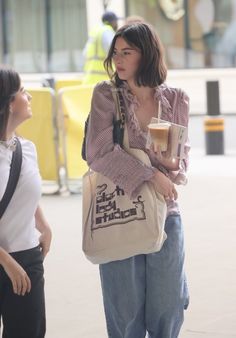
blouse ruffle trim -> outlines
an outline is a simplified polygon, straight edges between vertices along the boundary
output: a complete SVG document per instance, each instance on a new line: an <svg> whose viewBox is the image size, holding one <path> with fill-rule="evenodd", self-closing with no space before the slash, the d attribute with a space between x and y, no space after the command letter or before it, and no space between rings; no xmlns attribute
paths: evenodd
<svg viewBox="0 0 236 338"><path fill-rule="evenodd" d="M127 117L130 123L130 127L135 135L136 137L140 136L146 138L147 133L140 128L140 125L135 113L135 112L139 106L139 103L136 96L132 93L127 83L125 81L121 86L125 99L129 102L129 109L127 109ZM171 106L164 94L165 89L168 88L164 85L155 88L154 100L155 98L156 103L161 102L162 113L161 118L165 120L171 120L173 115Z"/></svg>

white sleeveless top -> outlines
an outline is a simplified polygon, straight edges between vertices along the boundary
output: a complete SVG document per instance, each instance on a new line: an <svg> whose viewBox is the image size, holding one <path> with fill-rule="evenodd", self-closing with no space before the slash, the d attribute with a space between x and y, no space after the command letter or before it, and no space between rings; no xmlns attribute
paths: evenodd
<svg viewBox="0 0 236 338"><path fill-rule="evenodd" d="M41 178L39 172L37 161L37 157L35 145L30 141L20 138L19 137L22 147L22 167L18 183L16 189L12 198L0 221L0 246L8 252L15 252L33 248L39 244L39 234L35 226L35 212L37 208L41 194ZM8 149L4 145L0 144L0 200L1 200L6 188L7 183L9 176L12 154L12 150Z"/></svg>

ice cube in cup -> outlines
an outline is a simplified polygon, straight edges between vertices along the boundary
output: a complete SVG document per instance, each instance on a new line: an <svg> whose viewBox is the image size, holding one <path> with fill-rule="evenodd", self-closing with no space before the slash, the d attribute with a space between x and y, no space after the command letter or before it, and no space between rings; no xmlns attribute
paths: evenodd
<svg viewBox="0 0 236 338"><path fill-rule="evenodd" d="M158 146L159 146L161 151L166 151L168 147L168 141L170 126L172 126L168 123L162 122L159 123L155 122L154 123L150 123L148 126L150 133L150 134L154 148L155 152L156 151Z"/></svg>

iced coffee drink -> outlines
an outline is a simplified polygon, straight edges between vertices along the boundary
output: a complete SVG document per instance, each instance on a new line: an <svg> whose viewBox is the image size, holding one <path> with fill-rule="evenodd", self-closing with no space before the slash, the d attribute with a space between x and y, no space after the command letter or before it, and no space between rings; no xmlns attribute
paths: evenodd
<svg viewBox="0 0 236 338"><path fill-rule="evenodd" d="M150 123L148 126L150 133L151 138L153 143L154 149L156 151L158 146L159 146L161 151L166 151L168 146L168 140L170 125L169 123L163 123L159 122L161 123Z"/></svg>

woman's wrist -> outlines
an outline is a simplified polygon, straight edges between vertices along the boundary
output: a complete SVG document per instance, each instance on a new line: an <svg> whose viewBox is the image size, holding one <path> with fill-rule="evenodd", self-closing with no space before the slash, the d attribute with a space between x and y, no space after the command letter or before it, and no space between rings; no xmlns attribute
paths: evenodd
<svg viewBox="0 0 236 338"><path fill-rule="evenodd" d="M11 257L4 249L0 247L0 265L4 266L3 267L8 263L11 258Z"/></svg>
<svg viewBox="0 0 236 338"><path fill-rule="evenodd" d="M157 166L157 167L159 171L165 175L165 176L169 177L169 171L164 165L160 164Z"/></svg>

